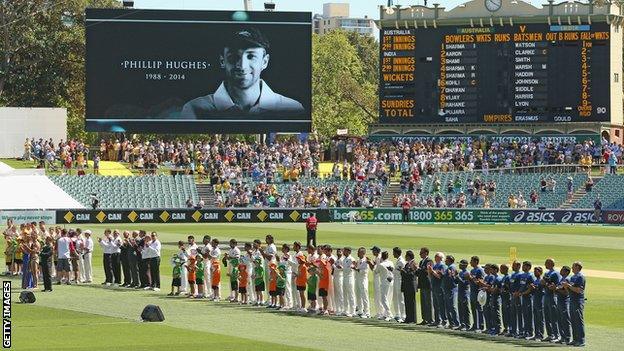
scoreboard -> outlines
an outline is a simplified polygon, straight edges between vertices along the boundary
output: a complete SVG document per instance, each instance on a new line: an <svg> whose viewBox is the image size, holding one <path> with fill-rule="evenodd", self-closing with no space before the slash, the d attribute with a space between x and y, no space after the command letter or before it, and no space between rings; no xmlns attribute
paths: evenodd
<svg viewBox="0 0 624 351"><path fill-rule="evenodd" d="M609 48L610 26L604 22L588 25L559 25L535 24L482 27L448 27L409 29L382 28L380 35L380 123L513 123L610 121L610 52Z"/></svg>

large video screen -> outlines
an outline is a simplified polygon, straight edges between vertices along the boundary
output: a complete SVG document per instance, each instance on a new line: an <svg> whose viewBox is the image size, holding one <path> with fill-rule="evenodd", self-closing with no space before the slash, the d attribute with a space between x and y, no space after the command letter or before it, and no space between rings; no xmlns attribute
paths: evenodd
<svg viewBox="0 0 624 351"><path fill-rule="evenodd" d="M112 9L86 9L86 129L91 131L177 133L238 133L309 132L311 127L311 14L300 12L251 12Z"/></svg>
<svg viewBox="0 0 624 351"><path fill-rule="evenodd" d="M416 29L382 29L380 37L380 122L385 123L520 123L609 121L610 117L609 24L597 23L589 25L508 24L501 26L496 22L494 26L420 28Z"/></svg>

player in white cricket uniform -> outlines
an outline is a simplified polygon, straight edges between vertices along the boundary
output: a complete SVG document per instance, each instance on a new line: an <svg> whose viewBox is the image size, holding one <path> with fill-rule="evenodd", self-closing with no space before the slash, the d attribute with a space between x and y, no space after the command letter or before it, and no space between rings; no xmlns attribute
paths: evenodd
<svg viewBox="0 0 624 351"><path fill-rule="evenodd" d="M259 259L261 261L259 262L264 262L264 258L261 249L261 241L257 239L253 241L253 249L251 253L252 264L255 260ZM258 301L257 297L254 292L253 299L254 300L249 300L253 303L257 303L262 304L265 302L263 301ZM252 265L252 270L250 270L250 272L254 272L253 267ZM255 279L249 279L252 283ZM269 286L264 285L267 287Z"/></svg>
<svg viewBox="0 0 624 351"><path fill-rule="evenodd" d="M394 314L394 319L398 322L403 322L405 319L405 309L404 296L401 290L401 284L402 280L400 271L405 267L406 262L402 256L401 257L402 252L400 248L396 247L393 250L393 255L396 260L395 263L393 273L393 295L392 302Z"/></svg>
<svg viewBox="0 0 624 351"><path fill-rule="evenodd" d="M281 310L289 310L293 308L293 291L291 283L292 281L292 268L290 263L291 259L290 246L287 244L283 244L281 251L282 251L282 255L280 261L285 266L284 272L286 276L286 282L284 296L284 306L282 306Z"/></svg>
<svg viewBox="0 0 624 351"><path fill-rule="evenodd" d="M265 280L265 286L267 290L270 285L270 273L269 266L271 259L277 257L277 251L276 247L274 243L274 239L272 235L267 235L265 239L267 246L265 250L260 249L264 258ZM268 306L270 303L270 297L268 293L266 303Z"/></svg>
<svg viewBox="0 0 624 351"><path fill-rule="evenodd" d="M370 318L369 294L368 291L368 275L370 259L365 256L366 252L366 248L362 247L358 249L358 257L355 268L356 272L355 274L356 302L356 311L361 318Z"/></svg>
<svg viewBox="0 0 624 351"><path fill-rule="evenodd" d="M236 259L240 262L241 252L237 245L236 239L231 239L229 242L229 246L230 248L223 259L227 260ZM237 295L238 290L234 290L230 292L228 299L229 301L233 301ZM229 263L227 267L227 273L230 277L233 269L239 267L233 267Z"/></svg>
<svg viewBox="0 0 624 351"><path fill-rule="evenodd" d="M383 319L387 321L391 320L392 316L389 299L392 292L393 280L393 276L392 271L394 268L392 262L388 260L389 253L385 250L381 255L380 259L380 263L375 266L375 270L380 277L380 299L381 309L379 313L378 319Z"/></svg>
<svg viewBox="0 0 624 351"><path fill-rule="evenodd" d="M373 278L374 300L374 304L376 311L376 317L378 318L382 316L382 312L383 308L381 305L381 287L382 271L375 268L381 263L380 253L381 251L378 246L374 246L371 250L373 255L372 263L369 263L369 267L372 272L373 270Z"/></svg>
<svg viewBox="0 0 624 351"><path fill-rule="evenodd" d="M335 313L337 315L344 315L344 311L343 282L344 276L342 267L343 261L342 251L339 247L336 251L336 255L332 255L331 260L332 260L333 276L333 289L334 296L333 300Z"/></svg>
<svg viewBox="0 0 624 351"><path fill-rule="evenodd" d="M248 241L247 241L244 246L244 250L241 252L241 256L240 261L241 263L246 265L248 274L249 274L247 287L248 304L252 304L255 300L255 292L253 280L251 276L253 272L252 246Z"/></svg>
<svg viewBox="0 0 624 351"><path fill-rule="evenodd" d="M198 252L198 247L196 243L193 235L189 235L187 238L187 242L186 251L187 258L196 256ZM181 288L181 292L185 292L188 290L189 286L187 279L184 277L187 277L187 270L186 265L183 265L182 270Z"/></svg>
<svg viewBox="0 0 624 351"><path fill-rule="evenodd" d="M343 292L344 316L351 317L355 315L356 302L355 299L355 283L354 276L355 272L354 267L355 262L353 257L351 255L351 248L345 247L343 251L344 256L342 260L343 284Z"/></svg>
<svg viewBox="0 0 624 351"><path fill-rule="evenodd" d="M288 265L290 266L291 274L291 279L288 283L291 287L292 302L291 300L292 307L291 308L295 309L300 308L301 304L301 300L298 292L296 288L296 274L299 269L299 264L296 257L303 255L301 248L301 244L298 242L293 242L293 250L289 256Z"/></svg>
<svg viewBox="0 0 624 351"><path fill-rule="evenodd" d="M211 267L209 255L212 250L211 239L210 235L205 235L202 240L203 245L197 248L198 252L202 255L204 264L204 280L206 283L204 286L205 292L205 296L208 297L213 295L211 284ZM185 274L182 278L182 284L184 284L185 278Z"/></svg>
<svg viewBox="0 0 624 351"><path fill-rule="evenodd" d="M218 261L221 254L221 251L219 247L219 243L218 239L214 238L216 239L212 239L211 246L212 246L212 250L210 251L209 256L210 260L214 259ZM217 300L221 297L215 295L216 291L213 291L213 299ZM217 287L218 290L221 291L220 284Z"/></svg>

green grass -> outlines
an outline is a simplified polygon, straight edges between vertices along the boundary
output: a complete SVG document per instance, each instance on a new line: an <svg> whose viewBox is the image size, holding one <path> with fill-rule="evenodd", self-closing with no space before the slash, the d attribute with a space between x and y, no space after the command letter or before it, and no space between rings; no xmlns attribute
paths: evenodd
<svg viewBox="0 0 624 351"><path fill-rule="evenodd" d="M132 350L149 349L156 350L209 345L219 349L259 350L304 348L329 350L380 349L412 350L417 345L426 345L426 350L503 350L546 345L417 327L410 327L373 320L300 316L222 302L218 304L179 297L165 297L170 283L170 268L167 262L175 249L174 243L193 233L199 241L205 233L225 241L234 236L241 242L263 237L268 233L273 234L279 243L306 239L302 224L262 224L164 225L124 225L120 229L142 228L157 231L163 243L162 292L154 292L105 289L98 284L89 286L55 286L54 293L38 293L36 305L13 305L14 349L53 349L108 349L115 347ZM376 225L320 224L318 241L336 246L349 245L353 247L378 245L387 250L397 245L404 249L428 246L431 250L454 254L457 259L479 254L484 262L504 262L509 260L509 247L517 247L519 259L529 259L540 265L547 256L553 256L560 266L581 259L587 269L624 272L621 258L624 251L624 227L512 225ZM624 328L623 280L589 277L587 286L586 318L589 350L616 350ZM156 324L135 323L144 305L152 303L160 305L166 317L165 322ZM97 283L102 281L101 252L98 248L94 262ZM105 225L93 225L94 236L101 235ZM77 336L67 345L68 335L73 330ZM223 284L222 296L228 296L227 284Z"/></svg>
<svg viewBox="0 0 624 351"><path fill-rule="evenodd" d="M36 169L37 163L33 161L27 161L12 159L0 159L0 162L2 162L13 168L18 169ZM56 172L50 169L46 170L46 175L59 175L62 173L60 164L59 163Z"/></svg>
<svg viewBox="0 0 624 351"><path fill-rule="evenodd" d="M16 317L12 320L14 332L12 348L18 350L66 350L71 349L110 350L114 343L114 347L130 350L171 350L173 343L177 347L196 350L210 348L225 350L255 349L262 350L288 350L288 347L276 343L260 342L248 339L226 336L205 331L199 331L153 323L142 323L135 319L109 317L101 315L33 305L15 304L12 312ZM42 321L47 322L42 325Z"/></svg>

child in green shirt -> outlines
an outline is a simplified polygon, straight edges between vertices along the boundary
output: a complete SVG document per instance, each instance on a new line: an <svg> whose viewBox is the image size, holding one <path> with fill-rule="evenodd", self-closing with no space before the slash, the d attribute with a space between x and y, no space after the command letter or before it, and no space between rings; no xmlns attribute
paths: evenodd
<svg viewBox="0 0 624 351"><path fill-rule="evenodd" d="M253 278L256 295L257 299L255 305L261 305L264 301L263 297L263 293L265 289L265 285L264 280L265 273L264 268L262 264L262 260L259 258L254 259L254 272L252 278Z"/></svg>
<svg viewBox="0 0 624 351"><path fill-rule="evenodd" d="M230 302L238 302L238 286L239 270L238 265L239 267L239 260L236 258L231 258L228 263L232 269L229 274L230 278L230 286L231 290L230 297Z"/></svg>
<svg viewBox="0 0 624 351"><path fill-rule="evenodd" d="M280 309L284 308L285 304L284 295L287 282L286 281L286 268L285 263L281 262L278 266L277 277L277 294L279 297L279 305L280 305L279 309Z"/></svg>
<svg viewBox="0 0 624 351"><path fill-rule="evenodd" d="M317 307L317 300L316 291L318 283L318 267L313 266L308 269L309 276L307 282L307 297L310 303L309 311L315 311Z"/></svg>
<svg viewBox="0 0 624 351"><path fill-rule="evenodd" d="M197 294L197 298L202 298L206 297L205 291L204 274L205 270L204 272L205 265L201 256L198 256L197 262L196 265L196 276Z"/></svg>
<svg viewBox="0 0 624 351"><path fill-rule="evenodd" d="M180 291L182 270L183 260L176 254L174 254L171 260L173 266L171 292L167 295L169 296L180 295ZM174 294L174 288L177 289Z"/></svg>

